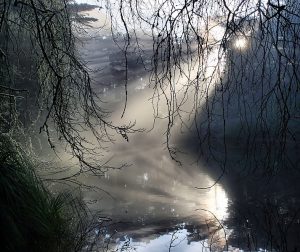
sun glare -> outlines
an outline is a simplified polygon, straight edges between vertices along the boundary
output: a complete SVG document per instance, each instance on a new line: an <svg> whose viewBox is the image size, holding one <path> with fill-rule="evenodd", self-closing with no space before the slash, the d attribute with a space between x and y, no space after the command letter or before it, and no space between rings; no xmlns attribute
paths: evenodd
<svg viewBox="0 0 300 252"><path fill-rule="evenodd" d="M237 49L243 50L244 49L247 47L247 40L244 38L237 38L234 43L234 47Z"/></svg>

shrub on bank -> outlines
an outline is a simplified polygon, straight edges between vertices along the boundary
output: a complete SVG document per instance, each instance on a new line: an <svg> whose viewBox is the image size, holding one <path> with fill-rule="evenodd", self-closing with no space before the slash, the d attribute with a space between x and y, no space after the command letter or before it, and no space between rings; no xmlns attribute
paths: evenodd
<svg viewBox="0 0 300 252"><path fill-rule="evenodd" d="M78 251L85 245L88 227L88 215L84 203L80 200L74 197L69 193L60 193L56 195L51 194L37 176L35 172L33 163L27 155L8 137L0 135L0 219L1 251L61 251L65 252L70 251Z"/></svg>

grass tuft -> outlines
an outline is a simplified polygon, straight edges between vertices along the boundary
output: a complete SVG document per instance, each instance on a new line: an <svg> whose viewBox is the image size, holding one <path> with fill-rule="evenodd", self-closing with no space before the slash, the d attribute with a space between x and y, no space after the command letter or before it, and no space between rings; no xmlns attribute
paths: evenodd
<svg viewBox="0 0 300 252"><path fill-rule="evenodd" d="M1 135L0 138L0 221L1 225L0 232L1 237L0 241L1 251L37 251L54 252L80 251L85 244L88 226L88 215L85 204L81 200L74 197L69 193L64 192L57 195L51 194L45 187L34 171L34 166L27 155L7 136Z"/></svg>

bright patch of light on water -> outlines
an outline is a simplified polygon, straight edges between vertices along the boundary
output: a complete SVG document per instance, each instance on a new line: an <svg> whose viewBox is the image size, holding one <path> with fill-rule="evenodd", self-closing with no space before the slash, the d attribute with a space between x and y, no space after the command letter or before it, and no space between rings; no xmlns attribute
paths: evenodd
<svg viewBox="0 0 300 252"><path fill-rule="evenodd" d="M207 194L208 196L208 201L207 205L208 205L207 209L209 209L219 220L223 220L227 218L228 216L228 197L225 191L221 185L217 184L215 186L211 188Z"/></svg>
<svg viewBox="0 0 300 252"><path fill-rule="evenodd" d="M165 252L169 251L171 245L171 252L195 252L201 251L206 252L210 251L207 241L195 242L189 242L188 239L189 232L185 229L175 231L172 233L162 235L152 240L143 242L137 242L130 238L129 241L123 241L118 245L118 249L121 251L125 246L130 247L133 251L140 252L151 252L156 251Z"/></svg>

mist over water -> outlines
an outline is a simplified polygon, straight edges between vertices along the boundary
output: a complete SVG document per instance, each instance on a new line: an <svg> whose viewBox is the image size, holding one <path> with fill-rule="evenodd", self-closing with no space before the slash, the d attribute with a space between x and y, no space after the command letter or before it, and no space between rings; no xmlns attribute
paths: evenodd
<svg viewBox="0 0 300 252"><path fill-rule="evenodd" d="M218 117L223 109L218 85L222 75L213 75L214 68L218 62L221 71L225 66L225 60L219 57L218 51L212 50L207 58L206 77L213 76L197 91L204 94L199 104L198 117L199 123L207 127L207 113L206 106L213 106L214 117L211 123L211 135L213 140L209 143L205 141L199 143L199 137L195 128L183 125L182 120L188 125L193 121L188 112L185 117L175 120L171 135L171 145L180 147L183 152L178 154L181 165L172 160L166 146L166 131L168 124L168 108L161 99L157 104L157 97L153 97L153 89L149 86L150 62L152 51L152 40L144 40L144 62L140 61L138 54L133 53L128 56L128 101L123 119L121 117L125 104L125 81L124 58L119 48L113 43L109 30L103 29L91 38L84 39L81 51L90 68L97 71L93 74L94 88L104 102L102 106L112 112L110 118L116 125L125 125L131 122L136 122L135 128L143 128L145 131L129 135L129 141L116 134L114 144L108 144L107 153L103 155L103 160L110 160L111 165L117 167L125 163L130 165L121 169L109 169L102 178L91 176L81 176L80 180L89 186L99 186L104 192L86 190L83 198L89 203L92 210L100 210L102 215L111 218L115 223L104 231L116 250L125 247L139 251L168 251L174 237L176 246L172 247L172 251L217 251L226 244L225 240L229 237L229 245L242 248L251 248L256 251L281 243L280 238L285 237L290 247L297 247L299 235L299 218L298 213L299 199L298 172L283 165L284 169L275 170L278 163L271 158L272 168L278 173L273 177L264 173L266 164L264 148L259 139L254 141L258 154L249 157L245 138L239 142L237 137L243 126L239 117L240 96L250 104L245 116L247 122L249 117L255 123L255 114L258 110L256 104L251 101L258 91L251 89L246 81L243 87L246 94L231 88L224 96L229 101L226 107L228 114L226 143L223 142L223 122ZM293 163L297 163L299 148L296 142L286 146ZM190 99L178 95L178 100L183 102L182 110L189 111L193 105ZM243 54L247 49L249 41L238 40L233 45ZM216 26L211 32L216 40L222 39L223 28ZM176 72L178 90L187 83L187 79ZM290 222L290 228L282 232L282 228ZM190 70L191 78L195 78L196 71ZM204 154L199 159L199 144ZM293 128L298 135L297 126ZM226 145L226 150L228 155L223 154ZM211 153L215 158L208 158ZM212 243L215 247L209 248Z"/></svg>
<svg viewBox="0 0 300 252"><path fill-rule="evenodd" d="M194 187L210 187L215 182L204 167L196 162L196 157L188 152L180 154L181 165L172 160L166 146L167 108L162 102L155 108L153 102L153 89L149 87L149 72L138 62L136 57L132 57L129 62L128 101L124 117L120 118L124 107L125 94L124 89L124 72L121 67L123 59L116 51L118 50L108 34L103 35L86 41L82 50L85 59L92 68L102 68L93 75L95 91L100 94L106 108L112 111L111 119L115 124L120 125L136 122L136 128L144 128L143 132L129 135L129 142L119 136L115 136L116 142L110 145L107 153L103 159L111 159L110 164L117 167L121 164L125 163L130 165L121 169L108 170L103 178L89 176L81 178L85 184L98 186L110 194L88 191L84 193L84 199L94 203L89 206L94 210L100 210L104 216L111 217L113 221L127 222L127 225L117 225L118 237L123 235L133 239L132 243L140 241L147 242L149 249L137 251L154 251L150 249L153 244L164 242L167 250L171 233L180 227L179 237L187 239L186 234L190 234L190 240L205 241L211 233L207 227L208 222L212 230L219 228L219 221L225 220L228 215L228 195L220 183L211 188L199 190ZM185 134L180 122L176 122L172 132L172 141L176 144L177 135ZM186 241L180 251L195 251L196 246L188 246ZM186 81L184 77L178 76L178 86ZM193 237L192 232L196 232L199 237ZM186 102L185 106L190 107L190 103ZM189 250L182 250L186 245ZM161 234L162 238L156 238ZM212 65L214 60L212 55Z"/></svg>

